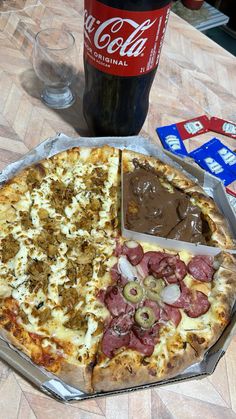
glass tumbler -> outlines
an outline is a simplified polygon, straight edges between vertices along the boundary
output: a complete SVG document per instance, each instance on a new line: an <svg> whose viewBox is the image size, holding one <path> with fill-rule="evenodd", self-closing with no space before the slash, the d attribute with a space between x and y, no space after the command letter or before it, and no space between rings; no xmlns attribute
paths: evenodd
<svg viewBox="0 0 236 419"><path fill-rule="evenodd" d="M48 106L55 109L62 109L67 108L75 102L75 96L69 87L76 73L76 51L75 40L72 34L67 31L59 29L50 28L42 30L36 34L34 46L33 63L35 73L44 84L44 88L41 94L42 101Z"/></svg>

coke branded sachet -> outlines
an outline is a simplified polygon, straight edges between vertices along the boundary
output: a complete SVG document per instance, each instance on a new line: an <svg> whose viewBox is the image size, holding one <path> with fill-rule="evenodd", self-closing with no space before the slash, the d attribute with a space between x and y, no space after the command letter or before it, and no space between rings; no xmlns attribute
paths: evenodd
<svg viewBox="0 0 236 419"><path fill-rule="evenodd" d="M223 181L224 185L227 186L234 182L236 178L236 173L230 170L229 165L225 162L223 157L218 153L216 145L218 145L218 150L222 149L219 146L217 139L212 139L209 143L205 143L204 145L189 153L190 158L191 157L205 170ZM223 143L222 146L224 148Z"/></svg>
<svg viewBox="0 0 236 419"><path fill-rule="evenodd" d="M176 124L171 125L162 127L156 129L158 135L164 148L172 153L184 156L188 156L188 153L181 138L177 128L176 129Z"/></svg>
<svg viewBox="0 0 236 419"><path fill-rule="evenodd" d="M209 131L209 125L210 121L206 115L202 115L202 116L181 122L176 124L176 126L180 135L182 139L183 140L188 139L201 134L205 133Z"/></svg>
<svg viewBox="0 0 236 419"><path fill-rule="evenodd" d="M209 130L220 133L222 134L236 139L236 124L229 121L224 120L216 117L212 117L210 120L210 123Z"/></svg>

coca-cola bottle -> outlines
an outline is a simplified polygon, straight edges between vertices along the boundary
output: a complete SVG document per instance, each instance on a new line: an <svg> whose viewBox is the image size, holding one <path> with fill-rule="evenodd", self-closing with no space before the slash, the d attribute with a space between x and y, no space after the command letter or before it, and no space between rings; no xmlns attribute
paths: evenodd
<svg viewBox="0 0 236 419"><path fill-rule="evenodd" d="M138 133L143 125L148 111L149 101L149 94L156 72L170 8L170 0L85 0L84 23L84 53L85 87L83 106L84 115L91 132L98 136L117 136L134 135Z"/></svg>

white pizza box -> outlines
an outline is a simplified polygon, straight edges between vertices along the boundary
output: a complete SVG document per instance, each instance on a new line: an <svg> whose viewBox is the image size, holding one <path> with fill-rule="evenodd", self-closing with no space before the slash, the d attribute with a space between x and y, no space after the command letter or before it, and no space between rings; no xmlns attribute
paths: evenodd
<svg viewBox="0 0 236 419"><path fill-rule="evenodd" d="M125 389L91 394L83 393L80 389L71 387L56 376L43 368L36 365L25 355L15 347L8 343L3 334L0 337L0 358L6 362L39 389L57 400L66 403L118 394L184 381L191 379L200 379L213 373L220 359L224 354L228 346L236 328L236 302L232 312L232 317L230 322L224 331L217 343L209 349L201 362L193 365L177 376L171 379L160 381L155 383L131 387ZM9 165L0 172L0 185L2 185L22 169L41 160L52 156L62 151L79 146L98 147L107 144L121 149L125 148L145 154L154 156L162 159L175 167L180 167L159 148L146 139L139 136L132 137L76 138L71 138L61 133L56 136L48 139L44 141L20 159ZM204 173L203 180L203 185L205 190L215 199L221 210L227 218L231 226L235 239L236 235L235 229L236 225L236 220L234 212L230 206L222 184L210 175ZM197 181L197 173L188 166L187 169L189 176ZM170 249L175 245L175 250L178 243L176 240L171 240ZM182 250L185 242L179 242ZM205 246L210 253L212 248ZM167 239L165 239L165 248L167 248ZM150 235L145 235L150 242ZM198 255L200 251L200 247L198 247ZM202 179L199 179L201 184Z"/></svg>

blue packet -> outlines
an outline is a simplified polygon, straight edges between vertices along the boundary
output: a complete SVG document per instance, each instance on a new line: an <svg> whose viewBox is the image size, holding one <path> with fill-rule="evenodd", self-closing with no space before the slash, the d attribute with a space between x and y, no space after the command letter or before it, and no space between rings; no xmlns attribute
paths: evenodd
<svg viewBox="0 0 236 419"><path fill-rule="evenodd" d="M212 151L209 147L207 149L207 143L188 154L205 170L223 181L224 185L226 186L230 184L235 181L236 175L229 170L227 166L217 153Z"/></svg>
<svg viewBox="0 0 236 419"><path fill-rule="evenodd" d="M177 128L175 124L171 125L162 127L156 129L158 135L161 141L164 148L169 151L175 154L184 156L188 156L188 153L181 138Z"/></svg>
<svg viewBox="0 0 236 419"><path fill-rule="evenodd" d="M205 148L210 151L210 152L218 155L219 161L221 164L225 164L229 170L233 172L236 177L236 153L235 153L222 143L219 139L215 138L213 138L213 139L206 143L205 144Z"/></svg>

